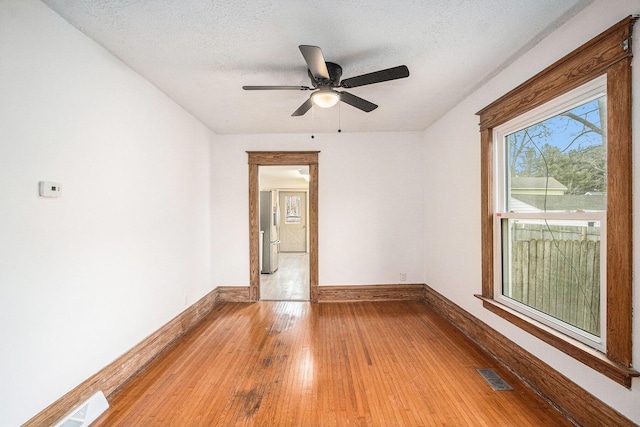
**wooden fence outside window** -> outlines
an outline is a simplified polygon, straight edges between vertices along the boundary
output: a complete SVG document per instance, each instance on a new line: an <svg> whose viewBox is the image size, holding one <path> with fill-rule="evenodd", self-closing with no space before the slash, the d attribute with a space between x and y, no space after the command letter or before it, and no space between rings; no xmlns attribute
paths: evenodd
<svg viewBox="0 0 640 427"><path fill-rule="evenodd" d="M533 240L514 240L512 247L511 272L511 290L505 289L505 295L511 298L597 336L600 336L600 242L592 240Z"/></svg>

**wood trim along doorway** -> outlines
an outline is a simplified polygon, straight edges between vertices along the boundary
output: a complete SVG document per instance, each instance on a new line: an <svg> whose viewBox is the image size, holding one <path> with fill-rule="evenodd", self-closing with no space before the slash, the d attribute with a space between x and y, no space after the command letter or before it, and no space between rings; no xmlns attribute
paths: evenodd
<svg viewBox="0 0 640 427"><path fill-rule="evenodd" d="M308 209L309 225L309 262L310 302L318 302L318 155L319 151L275 151L271 152L257 151L247 151L249 167L249 221L250 253L250 284L249 295L250 301L260 301L259 242L259 209L258 205L259 197L259 166L290 165L309 165L309 204Z"/></svg>

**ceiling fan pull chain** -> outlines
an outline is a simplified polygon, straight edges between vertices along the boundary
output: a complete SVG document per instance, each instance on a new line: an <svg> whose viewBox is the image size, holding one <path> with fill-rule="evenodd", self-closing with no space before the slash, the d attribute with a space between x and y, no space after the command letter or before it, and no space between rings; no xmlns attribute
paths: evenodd
<svg viewBox="0 0 640 427"><path fill-rule="evenodd" d="M311 115L312 113L312 133L311 138L314 139L315 119L315 109L312 108L311 111L312 111Z"/></svg>

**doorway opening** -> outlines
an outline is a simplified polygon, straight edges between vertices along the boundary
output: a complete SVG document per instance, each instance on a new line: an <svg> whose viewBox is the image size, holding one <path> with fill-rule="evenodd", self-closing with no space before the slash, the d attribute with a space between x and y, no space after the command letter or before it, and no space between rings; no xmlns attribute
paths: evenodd
<svg viewBox="0 0 640 427"><path fill-rule="evenodd" d="M250 268L250 301L257 301L264 299L289 299L317 301L318 295L318 152L249 152ZM304 180L306 189L278 180L283 173L294 174ZM305 288L289 288L286 284L305 283ZM266 206L261 216L261 205ZM302 177L308 175L308 181Z"/></svg>
<svg viewBox="0 0 640 427"><path fill-rule="evenodd" d="M310 300L308 237L307 217L309 168L307 164L294 166L259 166L259 191L260 231L259 240L260 288L260 300L301 300L306 301Z"/></svg>

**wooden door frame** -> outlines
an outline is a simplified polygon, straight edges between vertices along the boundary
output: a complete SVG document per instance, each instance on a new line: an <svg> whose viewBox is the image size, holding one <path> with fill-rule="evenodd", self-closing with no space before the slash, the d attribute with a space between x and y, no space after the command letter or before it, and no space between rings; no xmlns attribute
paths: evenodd
<svg viewBox="0 0 640 427"><path fill-rule="evenodd" d="M318 302L318 159L319 151L247 151L249 168L249 233L250 255L250 280L249 299L254 302L260 300L259 242L259 166L298 165L309 165L309 202L308 206L309 230L309 262L310 302Z"/></svg>

